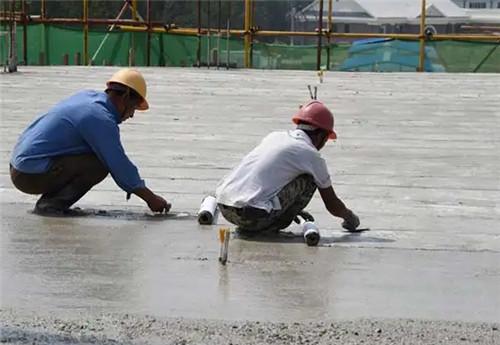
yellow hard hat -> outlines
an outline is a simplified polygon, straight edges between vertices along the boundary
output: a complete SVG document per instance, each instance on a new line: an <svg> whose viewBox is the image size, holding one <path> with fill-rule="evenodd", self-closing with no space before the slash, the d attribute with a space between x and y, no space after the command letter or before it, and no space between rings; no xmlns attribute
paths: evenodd
<svg viewBox="0 0 500 345"><path fill-rule="evenodd" d="M146 94L147 88L145 80L141 73L135 69L129 68L123 68L116 72L107 82L107 87L112 82L121 84L126 86L132 89L136 92L142 97L142 101L139 105L137 109L140 110L146 110L150 107L146 99Z"/></svg>

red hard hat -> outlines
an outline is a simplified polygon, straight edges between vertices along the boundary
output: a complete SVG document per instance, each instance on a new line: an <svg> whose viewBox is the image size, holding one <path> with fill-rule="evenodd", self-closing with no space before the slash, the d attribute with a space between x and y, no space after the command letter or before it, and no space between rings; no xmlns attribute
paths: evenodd
<svg viewBox="0 0 500 345"><path fill-rule="evenodd" d="M308 124L313 125L329 132L329 139L336 139L337 136L334 130L334 119L333 115L327 107L321 102L317 100L313 100L301 107L297 114L293 116L292 121L296 124L302 121Z"/></svg>

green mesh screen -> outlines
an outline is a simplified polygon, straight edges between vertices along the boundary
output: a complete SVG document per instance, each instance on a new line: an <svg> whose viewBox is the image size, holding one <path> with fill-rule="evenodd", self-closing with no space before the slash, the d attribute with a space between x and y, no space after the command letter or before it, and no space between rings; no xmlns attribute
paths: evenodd
<svg viewBox="0 0 500 345"><path fill-rule="evenodd" d="M428 42L427 45L435 48L441 62L447 72L470 72L493 73L500 73L500 42L495 43L481 42L447 41L439 41L437 42Z"/></svg>
<svg viewBox="0 0 500 345"><path fill-rule="evenodd" d="M297 46L283 45L260 43L253 43L252 65L256 68L291 69L298 69L315 70L317 63L317 45ZM321 62L322 68L327 69L328 55L330 53L330 69L336 69L347 56L347 52L349 48L350 44L331 44L329 48L325 46L322 49Z"/></svg>
<svg viewBox="0 0 500 345"><path fill-rule="evenodd" d="M8 60L8 52L9 40L7 23L3 22L0 26L0 65L6 65Z"/></svg>
<svg viewBox="0 0 500 345"><path fill-rule="evenodd" d="M440 67L428 70L454 72L500 72L500 42L490 42L434 41L426 43L426 66L431 65ZM55 25L30 24L27 30L28 36L27 65L63 65L65 55L67 55L69 65L78 64L77 56L80 55L80 63L83 63L83 32L81 27L74 26L70 27ZM147 65L147 34L142 32L130 32L114 31L109 33L104 30L91 29L88 36L89 56L95 65L110 65L127 66L130 61L133 65L142 66ZM297 69L312 70L316 69L317 45L294 45L272 44L260 42L256 39L252 46L252 67L264 69ZM150 65L155 66L192 66L196 64L199 41L197 37L158 33L153 33L151 37ZM205 36L201 38L201 63L205 66L209 58L213 64L218 57L220 63L225 64L229 61L232 67L243 67L244 54L242 38L219 37L212 35L209 39ZM360 53L351 43L336 43L322 49L322 68L327 68L328 54L330 54L330 70L348 70L345 65ZM414 65L416 60L414 52L406 52L401 60L399 55L390 61L394 68L388 70L400 71L415 70ZM8 36L0 34L0 58L2 63L8 58ZM23 62L23 26L18 26L17 38L18 60ZM408 46L419 42L411 43L393 40L391 53L407 50ZM382 59L388 56L389 52L377 49L376 53ZM366 65L352 70L378 70ZM369 54L376 54L374 50L360 52L365 57ZM381 66L380 62L375 61L376 66ZM6 29L4 22L1 29ZM396 43L398 50L393 48Z"/></svg>

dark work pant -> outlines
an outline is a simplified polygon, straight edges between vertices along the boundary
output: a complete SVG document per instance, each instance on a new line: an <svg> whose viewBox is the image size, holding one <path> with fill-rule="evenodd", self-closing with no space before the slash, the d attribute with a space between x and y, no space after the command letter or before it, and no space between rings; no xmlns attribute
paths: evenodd
<svg viewBox="0 0 500 345"><path fill-rule="evenodd" d="M63 156L54 158L53 163L47 172L39 174L30 174L21 172L10 166L10 171L11 179L15 187L24 193L33 194L42 194L35 207L40 210L44 210L49 208L53 210L66 210L83 196L95 185L101 182L108 175L108 170L94 154L85 154L85 155Z"/></svg>
<svg viewBox="0 0 500 345"><path fill-rule="evenodd" d="M316 189L316 185L312 176L308 175L300 175L284 187L278 194L278 196L281 206L281 210L273 210L269 213L264 210L251 207L238 208L221 204L218 205L221 212L226 220L238 226L239 230L246 231L261 231L266 230L277 231L285 228L289 226L300 211L304 209L310 201Z"/></svg>

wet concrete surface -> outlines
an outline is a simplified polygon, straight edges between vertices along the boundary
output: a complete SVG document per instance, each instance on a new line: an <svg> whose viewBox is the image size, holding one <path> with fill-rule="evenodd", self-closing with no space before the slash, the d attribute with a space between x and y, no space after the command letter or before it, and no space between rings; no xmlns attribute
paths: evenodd
<svg viewBox="0 0 500 345"><path fill-rule="evenodd" d="M286 236L231 239L228 266L218 265L217 226L198 226L194 217L204 194L212 192L218 180L270 130L291 128L289 117L308 96L306 84L317 82L313 72L281 71L212 71L189 69L143 69L150 86L151 110L122 125L122 140L132 159L136 162L148 185L173 202L173 217L152 216L136 197L129 201L109 177L77 204L85 209L106 210L108 214L69 218L40 217L29 212L36 198L15 191L8 178L8 158L18 135L35 115L66 95L84 87L100 88L115 68L26 68L18 75L1 75L1 149L0 162L1 212L1 307L28 314L33 312L70 318L83 313L129 313L176 317L234 320L309 321L332 319L393 318L499 322L500 318L500 202L499 158L500 102L497 91L499 75L329 74L319 90L319 96L334 108L339 141L323 150L338 194L356 211L369 231L357 234L343 233L340 222L327 215L317 195L308 209L316 217L322 236L320 247L307 247L299 237ZM228 224L220 217L219 226Z"/></svg>
<svg viewBox="0 0 500 345"><path fill-rule="evenodd" d="M167 219L163 221L89 218L46 218L20 211L20 205L4 204L2 231L2 306L64 315L79 312L110 312L223 319L276 320L294 321L380 317L387 318L412 317L429 319L488 321L498 320L499 253L491 251L472 251L441 249L420 250L392 247L392 242L373 234L325 234L333 237L333 247L306 247L300 239L284 236L277 238L232 239L228 266L218 265L218 242L213 227L198 227L193 220Z"/></svg>

